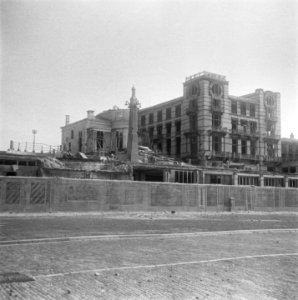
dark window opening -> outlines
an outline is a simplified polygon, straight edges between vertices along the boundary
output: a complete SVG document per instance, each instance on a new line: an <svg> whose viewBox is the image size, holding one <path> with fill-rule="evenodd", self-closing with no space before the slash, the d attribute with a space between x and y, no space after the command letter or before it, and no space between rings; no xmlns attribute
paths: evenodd
<svg viewBox="0 0 298 300"><path fill-rule="evenodd" d="M102 131L98 131L96 135L96 147L98 151L100 149L103 148L103 133ZM116 140L118 137L118 132L116 132Z"/></svg>
<svg viewBox="0 0 298 300"><path fill-rule="evenodd" d="M247 154L247 141L245 140L241 140L241 154Z"/></svg>
<svg viewBox="0 0 298 300"><path fill-rule="evenodd" d="M161 110L157 112L157 122L161 122L162 120L162 111Z"/></svg>
<svg viewBox="0 0 298 300"><path fill-rule="evenodd" d="M182 138L178 137L176 139L176 156L179 157L180 157L181 151L180 152L181 144L181 139Z"/></svg>
<svg viewBox="0 0 298 300"><path fill-rule="evenodd" d="M176 118L181 116L181 105L176 105L175 110L175 116Z"/></svg>
<svg viewBox="0 0 298 300"><path fill-rule="evenodd" d="M242 102L240 106L241 114L242 115L246 116L246 103L244 103Z"/></svg>
<svg viewBox="0 0 298 300"><path fill-rule="evenodd" d="M176 134L180 134L181 132L181 121L177 121L175 124L176 130Z"/></svg>
<svg viewBox="0 0 298 300"><path fill-rule="evenodd" d="M220 127L221 125L221 115L217 113L213 113L212 116L212 126L215 127Z"/></svg>
<svg viewBox="0 0 298 300"><path fill-rule="evenodd" d="M233 119L231 120L232 126L232 131L237 131L238 125L238 120L237 119Z"/></svg>
<svg viewBox="0 0 298 300"><path fill-rule="evenodd" d="M167 108L166 111L166 118L167 120L171 119L171 108Z"/></svg>
<svg viewBox="0 0 298 300"><path fill-rule="evenodd" d="M141 126L145 126L146 124L146 116L144 115L142 116L141 117Z"/></svg>
<svg viewBox="0 0 298 300"><path fill-rule="evenodd" d="M167 139L166 146L166 150L168 155L171 155L171 139Z"/></svg>
<svg viewBox="0 0 298 300"><path fill-rule="evenodd" d="M250 104L250 117L255 117L255 105L254 104Z"/></svg>
<svg viewBox="0 0 298 300"><path fill-rule="evenodd" d="M238 152L238 139L232 139L232 151L233 155L234 153L237 154Z"/></svg>
<svg viewBox="0 0 298 300"><path fill-rule="evenodd" d="M157 135L160 136L162 135L162 125L159 125L156 127L157 131Z"/></svg>
<svg viewBox="0 0 298 300"><path fill-rule="evenodd" d="M213 136L212 139L212 147L213 151L217 152L221 152L221 137L219 136Z"/></svg>
<svg viewBox="0 0 298 300"><path fill-rule="evenodd" d="M169 138L171 135L171 123L167 123L166 126L166 134Z"/></svg>
<svg viewBox="0 0 298 300"><path fill-rule="evenodd" d="M233 114L237 114L237 101L232 101L231 104L231 111Z"/></svg>
<svg viewBox="0 0 298 300"><path fill-rule="evenodd" d="M150 113L149 116L149 124L152 124L154 120L154 118L153 113Z"/></svg>

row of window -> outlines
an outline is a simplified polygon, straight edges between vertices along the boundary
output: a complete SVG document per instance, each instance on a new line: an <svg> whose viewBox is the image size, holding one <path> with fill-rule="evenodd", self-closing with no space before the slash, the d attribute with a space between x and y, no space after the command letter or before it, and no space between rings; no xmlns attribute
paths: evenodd
<svg viewBox="0 0 298 300"><path fill-rule="evenodd" d="M142 129L142 134L144 134L148 132L149 137L150 138L152 139L154 134L154 126L150 126L149 128L148 126L148 131L146 129ZM180 135L181 131L181 122L180 120L175 122L175 133L176 135ZM165 126L166 132L166 136L171 136L172 128L172 123L166 123ZM161 136L162 134L163 128L163 124L160 124L156 126L156 130L157 136Z"/></svg>
<svg viewBox="0 0 298 300"><path fill-rule="evenodd" d="M254 121L240 120L233 118L232 117L231 123L232 127L232 131L236 131L240 130L244 132L245 133L256 133L257 129L257 122Z"/></svg>
<svg viewBox="0 0 298 300"><path fill-rule="evenodd" d="M0 165L11 165L28 166L40 166L41 164L41 162L36 160L37 161L31 161L33 160L28 161L22 160L6 160L2 159L1 161L0 159Z"/></svg>
<svg viewBox="0 0 298 300"><path fill-rule="evenodd" d="M152 124L155 122L154 117L154 111L147 116L146 115L142 115L141 118L141 126L146 126L146 118L148 117L148 124ZM175 106L175 118L177 118L181 117L181 104ZM156 116L156 121L158 122L162 122L163 120L163 112L162 110L158 110ZM172 107L168 107L167 109L166 107L166 120L168 120L172 119Z"/></svg>
<svg viewBox="0 0 298 300"><path fill-rule="evenodd" d="M256 117L256 105L251 103L241 102L235 101L237 100L232 100L231 103L231 110L232 114L238 114L238 106L240 106L240 114L244 116Z"/></svg>

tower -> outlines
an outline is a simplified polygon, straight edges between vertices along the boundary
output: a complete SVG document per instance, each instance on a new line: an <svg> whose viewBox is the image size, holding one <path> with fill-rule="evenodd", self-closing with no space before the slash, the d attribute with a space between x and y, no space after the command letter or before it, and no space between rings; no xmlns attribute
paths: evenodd
<svg viewBox="0 0 298 300"><path fill-rule="evenodd" d="M128 104L127 102L129 109L129 121L128 136L128 140L127 149L128 159L131 163L137 161L138 153L138 111L140 104L135 95L135 88L133 85L132 90L132 95Z"/></svg>

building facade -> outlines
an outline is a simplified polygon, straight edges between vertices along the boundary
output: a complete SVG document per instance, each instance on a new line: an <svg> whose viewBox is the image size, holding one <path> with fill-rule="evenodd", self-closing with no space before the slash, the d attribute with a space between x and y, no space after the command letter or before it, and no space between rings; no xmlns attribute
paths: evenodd
<svg viewBox="0 0 298 300"><path fill-rule="evenodd" d="M280 170L284 173L293 174L298 174L298 139L295 139L293 134L292 133L290 138L282 138L281 140L282 154L282 170Z"/></svg>
<svg viewBox="0 0 298 300"><path fill-rule="evenodd" d="M163 154L200 163L207 161L245 161L252 164L273 163L281 160L281 149L280 134L281 130L280 113L280 93L257 89L254 93L237 97L229 95L229 83L224 76L208 72L203 72L187 77L183 85L183 96L139 111L139 129L140 143L153 148Z"/></svg>
<svg viewBox="0 0 298 300"><path fill-rule="evenodd" d="M127 145L128 131L128 125L129 111L126 109L121 109L114 107L115 108L102 112L95 116L92 110L87 111L87 117L76 122L70 123L68 114L66 117L66 121L65 126L61 127L62 133L62 150L75 154L81 152L89 154L94 154L105 155L108 153L116 153L121 150L126 149Z"/></svg>

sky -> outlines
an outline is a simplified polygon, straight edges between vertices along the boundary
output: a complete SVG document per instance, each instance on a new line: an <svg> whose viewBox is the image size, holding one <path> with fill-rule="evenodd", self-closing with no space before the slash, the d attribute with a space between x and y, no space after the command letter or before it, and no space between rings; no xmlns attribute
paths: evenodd
<svg viewBox="0 0 298 300"><path fill-rule="evenodd" d="M1 54L0 150L7 150L10 139L18 142L33 141L32 129L37 129L36 142L51 145L61 145L61 128L65 123L65 115L70 115L70 121L74 122L86 117L86 111L91 109L98 113L116 106L125 109L125 102L130 98L132 85L136 86L136 94L143 108L181 96L185 77L203 71L225 75L229 83L229 94L239 96L253 92L258 88L281 93L281 115L282 137L289 137L292 131L298 139L298 70L297 66L298 40L298 0L240 0L198 0L194 1L158 0L97 0L0 0L1 16Z"/></svg>

